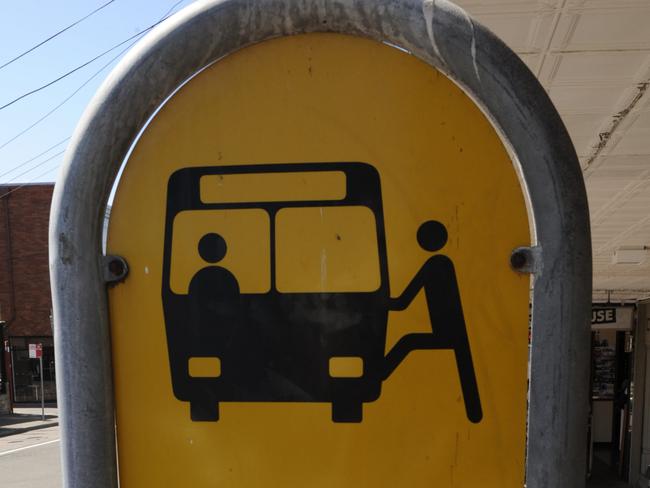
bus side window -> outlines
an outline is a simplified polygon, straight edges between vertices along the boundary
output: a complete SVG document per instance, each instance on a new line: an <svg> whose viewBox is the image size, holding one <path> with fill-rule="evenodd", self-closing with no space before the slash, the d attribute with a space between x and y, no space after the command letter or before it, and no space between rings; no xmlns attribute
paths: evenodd
<svg viewBox="0 0 650 488"><path fill-rule="evenodd" d="M170 289L177 294L187 294L190 281L199 270L210 265L201 258L198 251L198 243L205 234L217 233L225 239L227 248L226 256L217 265L228 270L236 277L241 293L265 293L269 291L271 282L270 271L270 226L267 212L260 209L227 209L223 210L191 210L181 212L174 217L171 257Z"/></svg>
<svg viewBox="0 0 650 488"><path fill-rule="evenodd" d="M277 269L276 286L279 292L287 293L340 292L369 292L377 290L380 286L380 269L375 216L370 208L362 206L330 206L320 207L283 208L276 215L276 262Z"/></svg>

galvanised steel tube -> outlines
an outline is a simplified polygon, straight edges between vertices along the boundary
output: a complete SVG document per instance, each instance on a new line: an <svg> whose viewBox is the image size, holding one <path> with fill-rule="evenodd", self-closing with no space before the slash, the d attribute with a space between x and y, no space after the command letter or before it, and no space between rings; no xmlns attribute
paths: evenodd
<svg viewBox="0 0 650 488"><path fill-rule="evenodd" d="M528 488L572 488L584 486L591 281L591 256L588 211L582 175L571 141L548 96L520 59L492 34L447 0L211 0L195 3L157 27L127 55L100 88L79 123L71 141L53 198L50 235L50 254L61 426L64 487L69 488L115 488L117 483L110 338L105 284L102 267L101 229L107 200L120 166L142 128L164 101L185 81L211 63L250 44L280 36L316 32L332 32L362 36L399 46L448 75L472 97L500 132L519 169L529 201L538 253L533 296L533 330L527 476Z"/></svg>

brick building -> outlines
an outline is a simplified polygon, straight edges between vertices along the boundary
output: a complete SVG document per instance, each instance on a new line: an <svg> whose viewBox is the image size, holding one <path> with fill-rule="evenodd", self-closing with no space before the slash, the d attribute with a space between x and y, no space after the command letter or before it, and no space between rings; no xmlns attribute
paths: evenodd
<svg viewBox="0 0 650 488"><path fill-rule="evenodd" d="M48 236L49 214L53 184L31 184L27 185L0 185L0 321L4 321L1 374L2 380L0 394L9 395L15 403L40 401L40 369L38 360L29 358L29 343L41 343L43 347L43 370L46 402L56 400L54 361L51 320L51 300L48 261Z"/></svg>

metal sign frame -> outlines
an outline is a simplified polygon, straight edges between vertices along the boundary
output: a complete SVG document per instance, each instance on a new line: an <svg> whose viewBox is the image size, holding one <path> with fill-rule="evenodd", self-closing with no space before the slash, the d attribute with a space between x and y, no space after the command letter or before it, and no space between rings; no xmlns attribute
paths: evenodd
<svg viewBox="0 0 650 488"><path fill-rule="evenodd" d="M196 3L159 25L122 60L98 91L79 122L69 146L53 198L50 234L50 253L59 403L62 432L63 479L65 488L114 488L118 486L109 325L106 282L126 271L123 261L107 258L102 251L102 228L106 203L122 163L147 121L183 83L212 63L248 45L281 36L317 32L329 32L360 36L397 46L446 74L474 100L500 134L519 172L528 201L534 245L513 255L513 266L532 272L534 277L526 480L528 488L572 488L584 486L588 398L589 316L591 304L591 246L587 200L581 170L568 133L543 88L520 59L508 47L459 8L445 0L208 0Z"/></svg>

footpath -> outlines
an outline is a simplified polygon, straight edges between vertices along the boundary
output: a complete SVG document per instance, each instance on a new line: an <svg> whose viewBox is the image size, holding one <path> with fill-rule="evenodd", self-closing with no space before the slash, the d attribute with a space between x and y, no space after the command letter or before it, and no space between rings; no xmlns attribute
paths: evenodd
<svg viewBox="0 0 650 488"><path fill-rule="evenodd" d="M45 420L42 420L41 407L31 406L14 408L14 414L0 415L0 437L4 437L33 430L56 426L58 425L58 409L55 407L45 407Z"/></svg>

